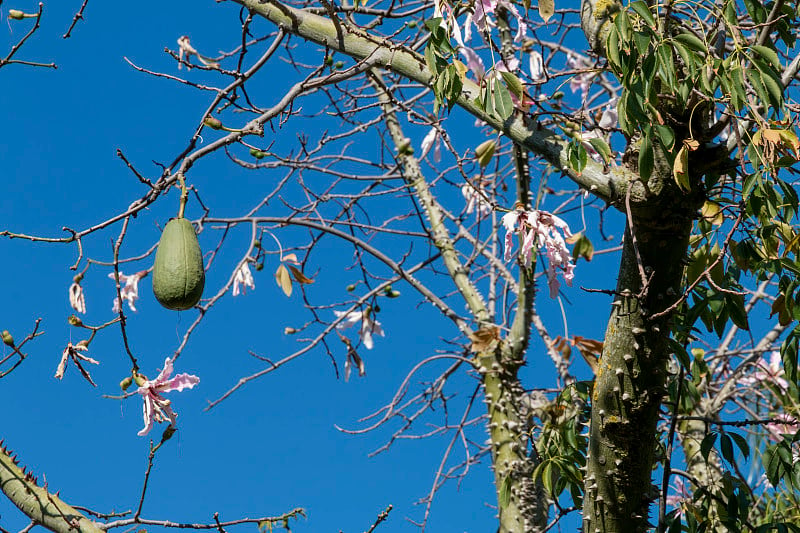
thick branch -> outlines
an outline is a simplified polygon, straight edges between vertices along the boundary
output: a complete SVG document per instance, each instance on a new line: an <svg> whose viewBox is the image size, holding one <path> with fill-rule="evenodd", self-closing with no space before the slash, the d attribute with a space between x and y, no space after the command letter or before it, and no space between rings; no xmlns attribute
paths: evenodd
<svg viewBox="0 0 800 533"><path fill-rule="evenodd" d="M396 148L403 178L416 197L429 221L429 229L433 243L441 254L443 262L451 278L478 322L488 321L489 314L484 301L479 292L470 279L467 270L458 258L453 240L446 228L442 211L421 171L418 160L408 148L408 144L395 113L395 108L388 90L377 71L373 70L370 75L382 106L386 124Z"/></svg>
<svg viewBox="0 0 800 533"><path fill-rule="evenodd" d="M57 533L103 533L96 523L90 520L67 503L37 484L36 479L30 472L26 472L18 466L16 460L7 449L0 446L0 488L11 501L27 516L36 524Z"/></svg>
<svg viewBox="0 0 800 533"><path fill-rule="evenodd" d="M274 23L284 30L359 60L369 59L372 63L389 69L409 79L430 87L434 79L421 56L394 42L351 28L335 24L327 18L274 1L250 0L234 0ZM508 136L513 141L542 157L572 179L575 183L608 202L617 202L622 199L629 179L633 177L627 169L617 168L607 172L600 163L590 161L579 175L570 168L566 151L568 143L554 132L544 127L538 122L517 112L506 120L481 108L479 86L465 78L461 95L456 103L467 111Z"/></svg>

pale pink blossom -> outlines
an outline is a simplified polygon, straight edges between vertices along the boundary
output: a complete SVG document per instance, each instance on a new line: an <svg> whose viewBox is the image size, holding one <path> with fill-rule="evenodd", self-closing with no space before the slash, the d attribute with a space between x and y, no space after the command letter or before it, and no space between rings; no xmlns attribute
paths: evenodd
<svg viewBox="0 0 800 533"><path fill-rule="evenodd" d="M431 128L424 138L421 144L421 150L420 159L425 157L433 146L433 158L436 163L441 162L441 135L439 131L436 127L431 127Z"/></svg>
<svg viewBox="0 0 800 533"><path fill-rule="evenodd" d="M582 72L574 75L570 82L570 87L573 93L579 91L581 92L582 98L585 99L588 94L593 79L597 74L593 72ZM583 70L593 67L584 57L569 53L567 57L567 66L572 69L577 70Z"/></svg>
<svg viewBox="0 0 800 533"><path fill-rule="evenodd" d="M510 260L512 253L514 233L521 237L521 242L519 254L525 267L530 267L534 247L544 248L548 263L545 270L551 297L556 298L560 286L557 276L560 272L567 285L571 286L574 276L574 267L564 237L570 238L572 234L566 222L554 215L546 211L534 210L529 211L518 209L508 213L502 217L502 223L506 230L505 243L505 259Z"/></svg>
<svg viewBox="0 0 800 533"><path fill-rule="evenodd" d="M687 501L690 497L690 495L685 484L682 477L676 477L673 484L670 488L672 489L666 497L665 502L668 507L678 508L678 515L680 516L684 513L683 502Z"/></svg>
<svg viewBox="0 0 800 533"><path fill-rule="evenodd" d="M373 338L373 334L382 336L386 336L379 321L375 320L374 313L370 307L365 311L352 311L348 313L341 311L334 311L337 317L343 320L336 326L339 330L350 328L361 321L360 336L360 340L366 348L371 350L374 345Z"/></svg>
<svg viewBox="0 0 800 533"><path fill-rule="evenodd" d="M472 17L472 21L475 25L476 29L482 34L490 32L492 28L496 25L492 17L498 6L505 7L517 21L517 31L515 34L514 40L518 42L522 40L527 32L527 25L524 18L513 3L507 0L476 0L474 13Z"/></svg>
<svg viewBox="0 0 800 533"><path fill-rule="evenodd" d="M455 17L451 17L448 22L452 25L451 34L453 38L456 42L458 51L464 56L468 68L475 74L478 79L482 78L485 72L485 68L480 57L473 49L466 45L461 35L461 29Z"/></svg>
<svg viewBox="0 0 800 533"><path fill-rule="evenodd" d="M255 288L255 283L247 261L246 261L237 269L234 278L232 294L234 297L246 293L245 288L248 287L253 291Z"/></svg>
<svg viewBox="0 0 800 533"><path fill-rule="evenodd" d="M92 364L99 365L98 361L81 353L88 351L88 343L84 340L74 345L70 342L62 353L62 357L59 363L54 377L58 379L63 379L67 363L71 359L87 381L94 386L96 386L88 372L83 367L81 362L86 362Z"/></svg>
<svg viewBox="0 0 800 533"><path fill-rule="evenodd" d="M510 57L510 58L502 60L496 64L495 69L498 72L510 72L512 73L519 69L520 65L520 61L515 57Z"/></svg>
<svg viewBox="0 0 800 533"><path fill-rule="evenodd" d="M773 422L768 423L765 427L769 433L768 437L775 442L783 440L783 435L793 435L800 429L800 425L795 417L785 413L781 413L773 417Z"/></svg>
<svg viewBox="0 0 800 533"><path fill-rule="evenodd" d="M598 138L605 139L603 132L596 128L592 129L592 130L581 132L580 137L581 144L592 159L598 163L602 162L602 156L599 154L591 143L591 139Z"/></svg>
<svg viewBox="0 0 800 533"><path fill-rule="evenodd" d="M179 61L178 68L181 70L185 55L186 63L188 63L192 55L196 56L201 63L206 67L217 68L219 67L219 63L212 59L199 54L197 50L191 45L190 40L188 36L181 36L177 41L179 48Z"/></svg>
<svg viewBox="0 0 800 533"><path fill-rule="evenodd" d="M84 314L86 313L85 297L81 286L79 282L74 282L69 289L69 299L71 307L77 312Z"/></svg>
<svg viewBox="0 0 800 533"><path fill-rule="evenodd" d="M747 386L767 383L775 385L783 391L788 390L788 382L784 377L785 375L780 354L777 350L770 353L769 361L762 357L756 365L755 370L752 374L742 377L739 382Z"/></svg>
<svg viewBox="0 0 800 533"><path fill-rule="evenodd" d="M616 100L612 100L614 101L609 102L602 113L601 118L598 124L600 128L609 129L617 127L618 123L618 115L616 103Z"/></svg>
<svg viewBox="0 0 800 533"><path fill-rule="evenodd" d="M545 74L544 69L543 57L538 51L532 50L529 54L529 67L531 78L536 81L542 80Z"/></svg>
<svg viewBox="0 0 800 533"><path fill-rule="evenodd" d="M474 13L472 17L472 21L476 28L481 34L490 31L490 29L496 25L491 17L495 10L498 4L498 0L476 0Z"/></svg>
<svg viewBox="0 0 800 533"><path fill-rule="evenodd" d="M136 273L132 275L124 275L121 271L119 274L119 282L121 287L120 292L122 300L127 301L131 311L136 311L135 302L138 298L138 282L149 273L145 270ZM117 313L121 310L119 298L115 298L113 305L113 312ZM107 276L113 280L115 279L115 273L112 272Z"/></svg>
<svg viewBox="0 0 800 533"><path fill-rule="evenodd" d="M180 391L192 388L200 382L199 377L183 373L171 378L173 370L173 360L167 358L161 371L155 379L146 381L135 391L143 397L143 410L144 428L138 432L138 436L144 436L152 429L154 422L160 422L169 421L171 426L175 426L177 415L171 407L171 402L163 397L162 394L173 391Z"/></svg>
<svg viewBox="0 0 800 533"><path fill-rule="evenodd" d="M467 183L461 187L461 192L467 204L465 213L470 214L477 211L479 217L485 216L491 212L491 205L486 199L485 193L482 187L477 187L471 184Z"/></svg>

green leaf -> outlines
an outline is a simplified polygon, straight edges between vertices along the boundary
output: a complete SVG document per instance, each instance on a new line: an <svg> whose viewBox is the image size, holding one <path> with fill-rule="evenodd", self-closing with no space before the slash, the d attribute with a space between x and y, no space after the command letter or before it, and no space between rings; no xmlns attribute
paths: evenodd
<svg viewBox="0 0 800 533"><path fill-rule="evenodd" d="M612 28L609 32L606 49L609 62L616 71L621 71L623 65L621 60L619 46L620 48L620 39L618 30L616 28Z"/></svg>
<svg viewBox="0 0 800 533"><path fill-rule="evenodd" d="M725 303L731 319L734 324L741 329L748 331L749 327L748 318L744 306L744 299L742 295L738 294L733 294L725 293Z"/></svg>
<svg viewBox="0 0 800 533"><path fill-rule="evenodd" d="M579 175L585 167L588 162L588 155L585 149L581 143L577 141L574 141L567 146L568 158L571 168Z"/></svg>
<svg viewBox="0 0 800 533"><path fill-rule="evenodd" d="M708 49L706 45L702 40L692 33L680 33L674 37L675 40L684 45L698 52L707 53Z"/></svg>
<svg viewBox="0 0 800 533"><path fill-rule="evenodd" d="M733 463L735 458L733 451L733 446L731 438L726 434L722 434L720 438L720 448L723 458L730 463Z"/></svg>
<svg viewBox="0 0 800 533"><path fill-rule="evenodd" d="M516 75L510 72L502 71L501 74L509 90L510 90L521 102L523 98L524 88L522 83Z"/></svg>
<svg viewBox="0 0 800 533"><path fill-rule="evenodd" d="M746 439L741 435L737 433L730 433L730 438L731 436L745 459L748 459L750 455L750 448L748 444Z"/></svg>
<svg viewBox="0 0 800 533"><path fill-rule="evenodd" d="M662 145L668 150L672 150L674 146L675 136L672 128L666 125L656 124L654 127L658 138Z"/></svg>
<svg viewBox="0 0 800 533"><path fill-rule="evenodd" d="M433 75L436 76L439 72L438 67L438 63L436 60L435 54L432 43L429 42L425 49L424 55L426 64Z"/></svg>
<svg viewBox="0 0 800 533"><path fill-rule="evenodd" d="M783 69L778 56L774 49L761 45L751 45L751 49L755 50L760 55L766 59L771 63L772 67L779 71Z"/></svg>
<svg viewBox="0 0 800 533"><path fill-rule="evenodd" d="M508 90L499 78L495 78L493 85L494 92L493 96L494 102L494 111L504 120L508 119L513 113L514 109L510 94Z"/></svg>
<svg viewBox="0 0 800 533"><path fill-rule="evenodd" d="M639 15L651 28L655 28L656 24L652 14L647 4L644 1L638 0L630 4L631 9Z"/></svg>
<svg viewBox="0 0 800 533"><path fill-rule="evenodd" d="M601 157L607 165L612 155L611 149L607 143L604 138L598 137L594 137L588 140L590 144Z"/></svg>
<svg viewBox="0 0 800 533"><path fill-rule="evenodd" d="M700 448L701 453L706 461L708 461L708 457L713 446L716 441L718 434L714 432L707 434L701 443Z"/></svg>
<svg viewBox="0 0 800 533"><path fill-rule="evenodd" d="M651 39L650 34L645 32L637 31L633 34L634 43L640 55L645 55L648 51Z"/></svg>

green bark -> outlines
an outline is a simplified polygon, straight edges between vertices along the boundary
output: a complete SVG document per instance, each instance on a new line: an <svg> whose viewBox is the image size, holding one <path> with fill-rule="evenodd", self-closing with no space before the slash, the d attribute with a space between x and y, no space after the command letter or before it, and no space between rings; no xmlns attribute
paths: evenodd
<svg viewBox="0 0 800 533"><path fill-rule="evenodd" d="M592 395L592 414L584 507L584 532L632 533L647 531L649 506L657 495L651 481L658 414L666 384L666 366L671 354L668 346L669 314L653 318L672 304L681 290L684 257L695 212L700 199L682 196L667 179L653 182L651 202L630 207L633 232L626 230L616 293Z"/></svg>
<svg viewBox="0 0 800 533"><path fill-rule="evenodd" d="M88 519L82 514L58 497L37 484L35 477L18 466L16 459L6 448L0 446L0 490L26 515L36 524L57 533L103 533L96 523Z"/></svg>

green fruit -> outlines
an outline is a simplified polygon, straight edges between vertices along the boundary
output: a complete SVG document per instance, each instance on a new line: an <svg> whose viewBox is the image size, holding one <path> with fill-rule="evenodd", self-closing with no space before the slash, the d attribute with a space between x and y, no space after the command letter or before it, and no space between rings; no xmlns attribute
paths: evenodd
<svg viewBox="0 0 800 533"><path fill-rule="evenodd" d="M194 306L201 299L205 278L202 253L192 224L186 218L177 218L169 221L163 232L157 249L153 271L153 291L157 299L165 308L175 310L185 310Z"/></svg>

